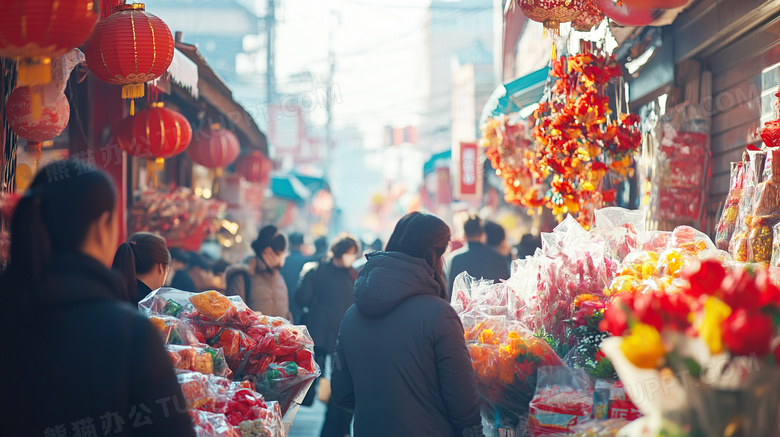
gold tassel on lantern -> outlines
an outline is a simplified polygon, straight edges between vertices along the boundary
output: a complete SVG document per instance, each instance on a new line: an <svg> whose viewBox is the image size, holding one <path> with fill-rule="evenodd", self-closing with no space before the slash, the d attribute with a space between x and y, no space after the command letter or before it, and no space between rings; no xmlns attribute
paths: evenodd
<svg viewBox="0 0 780 437"><path fill-rule="evenodd" d="M18 65L18 86L26 86L45 85L52 81L51 59L47 57L36 57L34 58L27 58L19 60Z"/></svg>
<svg viewBox="0 0 780 437"><path fill-rule="evenodd" d="M144 83L134 83L132 84L122 85L122 99L130 99L130 115L133 116L135 115L135 110L134 99L144 97L145 93Z"/></svg>
<svg viewBox="0 0 780 437"><path fill-rule="evenodd" d="M164 158L157 158L154 160L147 160L146 170L147 172L147 176L151 176L152 180L153 186L156 190L158 187L158 177L157 172L164 169Z"/></svg>
<svg viewBox="0 0 780 437"><path fill-rule="evenodd" d="M223 168L219 167L215 169L215 173L214 182L212 188L212 196L216 196L219 191L219 180L223 175Z"/></svg>

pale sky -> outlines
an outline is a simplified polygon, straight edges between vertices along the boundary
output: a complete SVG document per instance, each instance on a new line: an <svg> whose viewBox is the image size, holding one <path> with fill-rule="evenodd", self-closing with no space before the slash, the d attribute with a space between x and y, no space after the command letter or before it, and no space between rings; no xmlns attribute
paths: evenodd
<svg viewBox="0 0 780 437"><path fill-rule="evenodd" d="M277 79L281 86L288 76L307 69L312 70L316 80L326 81L328 70L327 60L329 34L334 28L333 41L337 64L334 79L341 93L342 103L335 105L335 128L353 124L370 134L367 140L375 143L381 140L381 127L388 124L407 124L420 122L416 115L422 108L423 64L427 0L277 0L280 22L277 35ZM395 5L412 7L391 7Z"/></svg>

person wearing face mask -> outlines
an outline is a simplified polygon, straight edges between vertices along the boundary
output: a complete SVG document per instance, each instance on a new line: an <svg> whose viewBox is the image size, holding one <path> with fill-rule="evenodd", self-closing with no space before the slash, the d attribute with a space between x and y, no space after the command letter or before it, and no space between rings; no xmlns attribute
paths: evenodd
<svg viewBox="0 0 780 437"><path fill-rule="evenodd" d="M286 256L287 242L286 236L278 231L275 226L270 225L260 229L258 236L251 246L256 255L249 259L246 265L236 265L229 268L225 271L226 283L226 295L239 295L251 309L268 316L282 317L291 320L292 316L289 310L288 291L280 270L284 264Z"/></svg>
<svg viewBox="0 0 780 437"><path fill-rule="evenodd" d="M165 239L158 235L146 232L140 232L133 235L125 242L120 245L113 259L112 270L120 274L123 279L125 292L122 299L136 305L154 290L164 286L171 262L171 257Z"/></svg>
<svg viewBox="0 0 780 437"><path fill-rule="evenodd" d="M353 289L358 272L352 267L361 251L357 237L342 233L332 244L327 257L320 262L312 262L304 265L299 286L295 294L296 302L304 308L304 321L314 342L315 348L315 359L324 373L327 357L335 351L339 328L342 318L353 302ZM352 414L334 405L330 400L320 437L343 437L349 434ZM317 384L313 384L302 405L312 405Z"/></svg>
<svg viewBox="0 0 780 437"><path fill-rule="evenodd" d="M4 338L3 347L22 358L13 360L8 352L0 362L0 390L2 435L14 436L69 435L72 428L80 435L94 435L102 430L115 436L169 436L196 437L183 394L158 331L138 309L119 299L125 290L121 278L110 269L119 238L119 197L109 176L78 160L51 162L41 170L15 208L11 223L10 265L0 278L0 330L15 333Z"/></svg>

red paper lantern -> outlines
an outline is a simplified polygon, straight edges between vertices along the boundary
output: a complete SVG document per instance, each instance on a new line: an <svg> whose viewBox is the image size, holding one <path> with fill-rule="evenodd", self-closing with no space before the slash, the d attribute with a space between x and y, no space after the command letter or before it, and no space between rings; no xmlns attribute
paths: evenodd
<svg viewBox="0 0 780 437"><path fill-rule="evenodd" d="M572 23L572 29L582 32L589 32L596 26L603 21L605 17L599 8L596 0L587 0L582 12Z"/></svg>
<svg viewBox="0 0 780 437"><path fill-rule="evenodd" d="M54 103L42 106L40 117L36 117L33 113L32 95L29 87L18 87L9 96L6 108L6 114L9 125L20 137L32 142L40 142L50 140L60 135L68 124L70 113L70 105L64 93Z"/></svg>
<svg viewBox="0 0 780 437"><path fill-rule="evenodd" d="M203 130L197 133L193 144L188 151L188 155L194 163L213 169L226 167L234 162L240 153L240 144L238 139L232 131L222 128L219 124L214 124L207 130Z"/></svg>
<svg viewBox="0 0 780 437"><path fill-rule="evenodd" d="M649 25L655 18L656 9L629 7L625 2L621 5L617 4L614 0L598 0L599 7L605 16L624 26L632 26L639 27Z"/></svg>
<svg viewBox="0 0 780 437"><path fill-rule="evenodd" d="M235 164L236 173L244 177L247 181L262 184L267 183L270 179L271 173L273 169L273 164L271 160L258 151L252 151L251 153L240 156Z"/></svg>
<svg viewBox="0 0 780 437"><path fill-rule="evenodd" d="M51 60L79 46L87 39L98 20L100 12L100 2L96 0L0 0L0 52L0 56L10 58L18 58L19 66L18 84L22 86L43 85L51 81Z"/></svg>
<svg viewBox="0 0 780 437"><path fill-rule="evenodd" d="M127 99L144 97L144 83L156 79L166 71L172 62L174 51L174 40L169 28L161 19L145 11L145 4L118 5L116 12L98 23L92 36L87 40L85 52L86 60L90 70L100 79L108 83L122 86L122 98ZM131 103L131 115L134 110Z"/></svg>
<svg viewBox="0 0 780 437"><path fill-rule="evenodd" d="M116 139L121 148L134 157L147 159L168 158L180 153L188 146L192 139L192 129L190 123L178 112L165 108L163 103L154 103L151 107L140 111L134 116L129 117L122 121L117 131Z"/></svg>
<svg viewBox="0 0 780 437"><path fill-rule="evenodd" d="M684 6L688 3L688 0L623 0L623 3L633 8L656 9L672 9Z"/></svg>
<svg viewBox="0 0 780 437"><path fill-rule="evenodd" d="M517 0L517 3L525 15L531 20L543 23L545 28L550 30L555 34L559 33L560 23L570 22L577 18L582 11L585 5L585 0Z"/></svg>

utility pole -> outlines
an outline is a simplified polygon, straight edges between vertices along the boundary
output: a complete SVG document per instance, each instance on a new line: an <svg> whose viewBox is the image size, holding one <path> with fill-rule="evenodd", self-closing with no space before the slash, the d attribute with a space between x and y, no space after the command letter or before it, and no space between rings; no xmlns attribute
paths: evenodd
<svg viewBox="0 0 780 437"><path fill-rule="evenodd" d="M272 104L275 101L276 97L275 59L275 28L276 24L275 9L275 0L267 0L266 23L267 47L267 51L266 55L267 65L266 77L267 101Z"/></svg>
<svg viewBox="0 0 780 437"><path fill-rule="evenodd" d="M334 49L334 39L335 31L340 22L340 16L338 12L332 11L332 15L335 16L335 25L332 25L329 34L328 56L329 68L329 74L326 87L326 107L327 119L325 127L325 154L324 173L327 180L331 164L332 148L332 127L334 99L333 93L334 77L336 65L336 61Z"/></svg>

